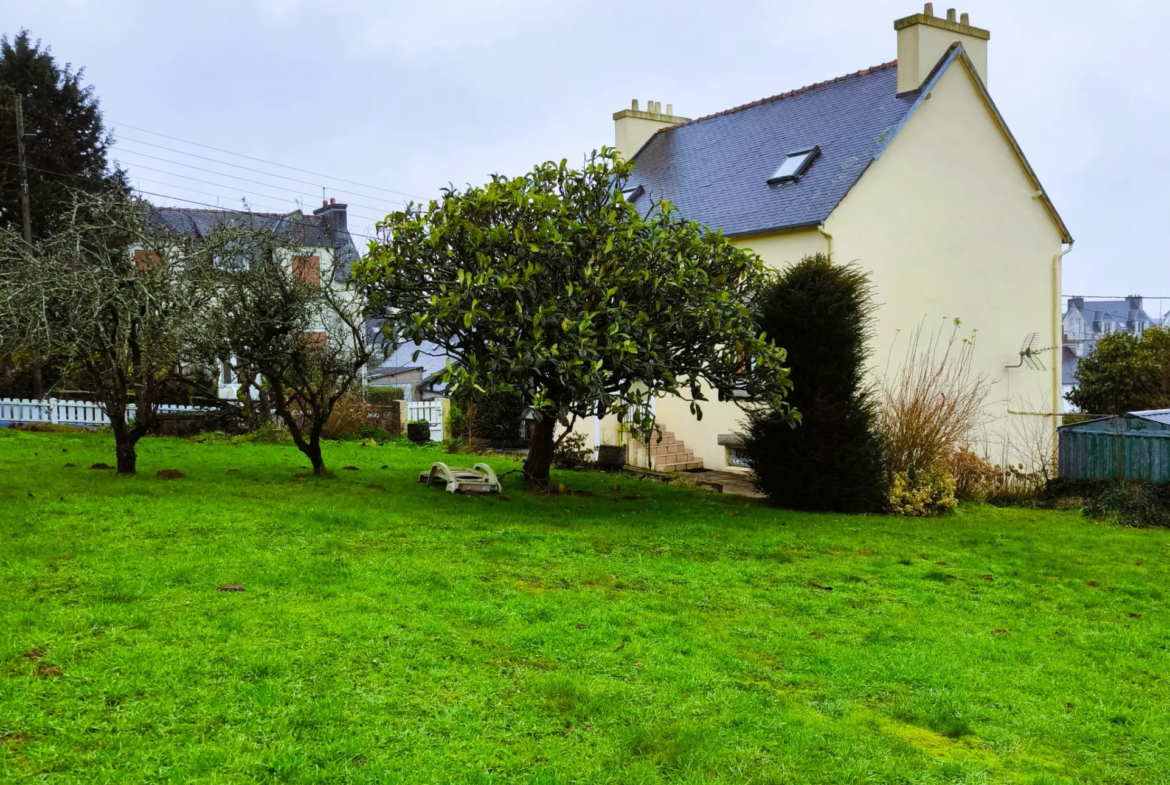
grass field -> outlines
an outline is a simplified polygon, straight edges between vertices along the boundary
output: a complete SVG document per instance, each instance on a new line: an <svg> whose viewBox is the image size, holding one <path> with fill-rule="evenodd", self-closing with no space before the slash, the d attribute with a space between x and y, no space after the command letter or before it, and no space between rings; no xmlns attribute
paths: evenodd
<svg viewBox="0 0 1170 785"><path fill-rule="evenodd" d="M144 441L136 479L86 467L113 458L109 436L0 432L0 781L66 783L1001 783L1170 783L1170 626L1164 592L1170 572L1170 533L1095 525L1078 514L973 507L944 520L822 516L774 511L740 499L603 475L560 475L557 479L592 496L532 496L511 476L500 499L452 496L413 481L439 450L329 445L325 454L336 475L316 481L292 447ZM185 479L159 480L158 469L178 469Z"/></svg>

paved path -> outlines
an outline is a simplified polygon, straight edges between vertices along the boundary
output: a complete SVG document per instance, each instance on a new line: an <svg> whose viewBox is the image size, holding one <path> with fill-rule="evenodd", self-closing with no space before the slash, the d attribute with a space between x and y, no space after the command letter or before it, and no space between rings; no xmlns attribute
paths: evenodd
<svg viewBox="0 0 1170 785"><path fill-rule="evenodd" d="M745 473L711 470L699 472L687 472L683 475L699 484L719 486L722 493L755 498L764 498L753 486L751 476Z"/></svg>

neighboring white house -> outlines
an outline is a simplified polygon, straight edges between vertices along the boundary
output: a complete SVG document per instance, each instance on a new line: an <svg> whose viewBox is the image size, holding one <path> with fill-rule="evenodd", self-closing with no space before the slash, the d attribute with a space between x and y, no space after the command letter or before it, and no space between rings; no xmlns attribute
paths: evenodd
<svg viewBox="0 0 1170 785"><path fill-rule="evenodd" d="M1062 390L1065 395L1075 388L1077 368L1080 360L1093 352L1100 337L1124 331L1138 336L1148 327L1159 326L1159 322L1148 314L1143 307L1143 296L1133 295L1122 299L1100 299L1090 300L1083 297L1071 297L1062 319ZM1161 320L1161 326L1170 326L1170 313ZM1073 407L1066 402L1066 411L1075 411Z"/></svg>
<svg viewBox="0 0 1170 785"><path fill-rule="evenodd" d="M287 213L272 213L167 207L152 207L151 218L159 227L199 240L214 230L226 226L244 226L296 237L300 246L290 252L287 262L295 275L321 284L322 271L333 271L333 281L325 281L325 285L344 285L351 264L360 258L348 229L347 206L331 199L309 216L298 210ZM218 398L228 400L235 399L239 393L240 383L229 363L223 363L219 369ZM323 340L326 336L326 325L315 325L313 332Z"/></svg>

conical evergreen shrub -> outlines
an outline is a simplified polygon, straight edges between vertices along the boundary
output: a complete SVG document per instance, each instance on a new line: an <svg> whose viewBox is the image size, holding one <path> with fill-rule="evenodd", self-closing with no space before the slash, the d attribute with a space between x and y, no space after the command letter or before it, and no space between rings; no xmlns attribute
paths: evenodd
<svg viewBox="0 0 1170 785"><path fill-rule="evenodd" d="M868 276L854 265L835 265L827 256L817 254L787 269L770 289L761 294L760 325L770 339L787 350L793 388L788 400L801 414L800 424L793 426L783 417L768 410L751 415L743 449L758 488L774 505L792 509L856 513L883 509L885 486L881 444L877 432L877 402L873 388L865 381L868 333L874 307Z"/></svg>

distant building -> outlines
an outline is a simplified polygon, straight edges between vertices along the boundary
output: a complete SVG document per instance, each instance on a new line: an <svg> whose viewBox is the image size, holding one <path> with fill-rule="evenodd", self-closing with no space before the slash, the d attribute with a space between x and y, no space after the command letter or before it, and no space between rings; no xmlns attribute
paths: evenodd
<svg viewBox="0 0 1170 785"><path fill-rule="evenodd" d="M1161 325L1143 309L1143 296L1134 295L1121 299L1087 300L1083 297L1071 297L1062 320L1063 345L1062 350L1062 388L1066 394L1075 388L1077 367L1080 359L1092 353L1101 337L1124 331L1138 336L1147 328L1153 326L1170 326L1170 313L1162 320Z"/></svg>
<svg viewBox="0 0 1170 785"><path fill-rule="evenodd" d="M350 266L359 259L359 254L348 229L347 206L331 199L309 215L297 210L286 213L272 213L211 209L192 209L164 206L151 206L148 211L153 226L200 241L217 229L234 226L265 230L293 240L286 264L295 276L318 285L345 288ZM225 357L218 370L217 394L220 399L235 400L241 387L241 381L231 359ZM323 323L312 328L313 337L324 341L327 328ZM322 275L322 271L333 271L333 281Z"/></svg>

